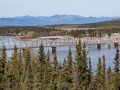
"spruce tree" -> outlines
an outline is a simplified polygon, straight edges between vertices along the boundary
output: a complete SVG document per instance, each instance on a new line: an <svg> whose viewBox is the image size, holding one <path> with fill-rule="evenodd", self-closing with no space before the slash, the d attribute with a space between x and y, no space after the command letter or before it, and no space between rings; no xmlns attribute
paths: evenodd
<svg viewBox="0 0 120 90"><path fill-rule="evenodd" d="M16 85L16 79L14 74L12 70L12 65L10 61L8 61L5 66L5 73L4 77L5 85L4 90L16 90L18 88L14 85Z"/></svg>
<svg viewBox="0 0 120 90"><path fill-rule="evenodd" d="M23 67L19 64L21 64L21 62L19 58L19 54L16 46L15 44L14 48L11 58L10 62L11 60L11 69L16 81L14 82L16 82L15 85L16 89L20 90L19 89L21 88L19 88L20 86L20 82L19 84L20 80L21 76L20 78L21 75L19 74L22 72L20 68Z"/></svg>
<svg viewBox="0 0 120 90"><path fill-rule="evenodd" d="M22 53L20 48L20 52L18 54L17 65L16 69L17 67L17 77L16 75L17 82L17 86L15 87L19 88L16 90L21 90L22 86L21 88L21 78L23 71L23 67L24 67Z"/></svg>
<svg viewBox="0 0 120 90"><path fill-rule="evenodd" d="M120 69L119 71L120 66L120 62L119 55L119 48L117 48L115 57L114 61L115 59L114 64L114 72L119 73Z"/></svg>
<svg viewBox="0 0 120 90"><path fill-rule="evenodd" d="M67 57L67 71L64 72L68 72L68 76L67 80L68 84L68 88L69 90L72 89L73 85L73 80L74 82L73 75L74 67L73 66L73 62L72 53L70 47L69 48L69 49Z"/></svg>
<svg viewBox="0 0 120 90"><path fill-rule="evenodd" d="M92 70L91 59L89 57L89 66L88 73L89 71L88 78L88 84L90 87L90 85L92 78Z"/></svg>
<svg viewBox="0 0 120 90"><path fill-rule="evenodd" d="M73 60L72 53L70 47L69 48L69 49L67 57L67 63L69 70L70 73L74 72L73 71Z"/></svg>
<svg viewBox="0 0 120 90"><path fill-rule="evenodd" d="M42 66L45 62L45 57L44 48L43 44L40 44L39 49L37 53L38 53L37 56L38 62L40 62Z"/></svg>
<svg viewBox="0 0 120 90"><path fill-rule="evenodd" d="M3 82L4 75L5 69L4 71L5 67L6 59L7 55L6 54L6 49L4 45L3 47L0 51L0 90L4 90L4 80Z"/></svg>
<svg viewBox="0 0 120 90"><path fill-rule="evenodd" d="M114 74L113 79L114 77L113 83L114 81L113 85L113 89L118 90L120 90L120 57L119 59L120 55L119 52L119 48L117 48L115 57L114 61L115 59L114 64Z"/></svg>
<svg viewBox="0 0 120 90"><path fill-rule="evenodd" d="M107 72L107 79L109 80L111 72L112 72L111 67L108 67Z"/></svg>
<svg viewBox="0 0 120 90"><path fill-rule="evenodd" d="M73 75L71 75L71 74L68 67L66 59L64 59L63 66L64 67L59 66L58 71L57 84L57 90L73 90Z"/></svg>
<svg viewBox="0 0 120 90"><path fill-rule="evenodd" d="M57 54L56 52L53 59L52 68L52 74L50 83L51 89L51 90L54 89L52 90L57 90L57 82L58 74L58 70L59 64L57 58Z"/></svg>
<svg viewBox="0 0 120 90"><path fill-rule="evenodd" d="M113 82L113 77L114 77L112 72L111 67L108 67L107 72L107 79L106 77L107 83L107 90L111 90L113 88L111 87Z"/></svg>
<svg viewBox="0 0 120 90"><path fill-rule="evenodd" d="M31 67L31 55L29 49L27 49L27 50L24 61L25 61L25 62L22 75L21 80L21 82L22 86L21 84L22 90L33 90L33 82L34 84L33 79L33 75Z"/></svg>
<svg viewBox="0 0 120 90"><path fill-rule="evenodd" d="M101 75L102 71L102 66L101 59L102 58L98 57L98 62L96 71L96 75L94 76L92 76L92 78L89 88L89 90L101 90L102 86L101 88L102 84L101 86L102 73Z"/></svg>
<svg viewBox="0 0 120 90"><path fill-rule="evenodd" d="M63 86L64 88L63 83L63 76L62 78L63 72L62 71L63 67L61 65L58 69L58 74L57 79L56 83L57 82L56 86L57 88L55 89L59 90L63 90ZM65 59L64 60L65 62Z"/></svg>
<svg viewBox="0 0 120 90"><path fill-rule="evenodd" d="M26 71L27 69L26 74L25 83L26 85L25 90L33 90L33 75L31 67L31 57L29 49L27 51L25 60L26 64Z"/></svg>
<svg viewBox="0 0 120 90"><path fill-rule="evenodd" d="M34 76L34 89L37 90L43 90L43 71L41 66L40 65L42 64L38 63L37 64L37 68L36 72Z"/></svg>
<svg viewBox="0 0 120 90"><path fill-rule="evenodd" d="M18 53L16 45L15 44L14 48L11 58L11 65L12 63L11 67L13 71L14 74L19 74L18 73ZM17 76L18 75L16 75L16 76Z"/></svg>
<svg viewBox="0 0 120 90"><path fill-rule="evenodd" d="M46 81L44 81L46 78L45 74L46 76L45 71L45 66L46 62L45 58L44 47L42 44L40 44L39 49L37 53L37 65L36 63L37 67L36 70L37 68L36 73L36 75L34 77L34 86L35 90L44 90L45 87L46 89L45 85ZM48 58L49 60L49 55ZM47 73L47 72L46 71L46 73Z"/></svg>
<svg viewBox="0 0 120 90"><path fill-rule="evenodd" d="M78 89L84 90L85 89L86 90L88 87L88 67L87 62L88 64L87 58L88 60L87 55L87 53L85 48L86 47L82 48L81 42L79 39L78 45L76 47L76 52L75 59L75 63L74 61L75 65L74 64L75 68L75 72L77 73L78 82L78 86L77 89L80 90Z"/></svg>
<svg viewBox="0 0 120 90"><path fill-rule="evenodd" d="M97 84L97 89L100 90L101 86L101 82L102 74L102 64L101 59L102 58L98 57L98 62L97 66L96 75L95 77L96 81L95 83Z"/></svg>
<svg viewBox="0 0 120 90"><path fill-rule="evenodd" d="M103 54L103 58L102 56L103 60L102 69L102 82L101 80L102 88L100 89L105 90L106 88L106 67L105 60L105 56Z"/></svg>
<svg viewBox="0 0 120 90"><path fill-rule="evenodd" d="M44 69L45 67L44 71L44 75L43 82L44 80L43 85L43 89L45 90L49 90L50 88L50 83L52 71L52 68L50 60L50 54L49 49L46 55Z"/></svg>

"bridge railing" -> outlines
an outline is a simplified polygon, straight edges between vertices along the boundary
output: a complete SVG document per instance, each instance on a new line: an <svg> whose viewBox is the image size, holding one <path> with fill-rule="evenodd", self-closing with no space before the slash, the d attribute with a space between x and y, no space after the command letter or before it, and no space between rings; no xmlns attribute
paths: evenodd
<svg viewBox="0 0 120 90"><path fill-rule="evenodd" d="M45 47L60 46L64 46L77 45L77 44L79 40L78 38L61 38L59 39L54 40L44 39L35 39L27 41L18 40L12 39L7 39L9 40L6 39L2 40L4 39L0 39L0 48L4 45L7 47L5 48L12 49L14 48L14 44L15 45L19 48L24 48L31 47L35 48L40 47L38 46L42 43ZM120 43L120 38L116 38L112 37L110 38L106 37L102 38L94 38L89 37L85 38L81 38L82 45L83 43L90 44L103 44L116 43Z"/></svg>

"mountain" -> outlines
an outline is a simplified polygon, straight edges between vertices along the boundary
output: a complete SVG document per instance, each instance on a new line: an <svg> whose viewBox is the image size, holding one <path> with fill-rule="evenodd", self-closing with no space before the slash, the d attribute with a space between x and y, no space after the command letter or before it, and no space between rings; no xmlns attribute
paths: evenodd
<svg viewBox="0 0 120 90"><path fill-rule="evenodd" d="M15 17L9 18L0 18L0 26L40 26L47 25L62 24L81 24L92 23L96 22L107 21L115 19L117 17L95 17L89 16L91 17L86 17L75 15L56 15L52 16L36 16L38 17L28 16Z"/></svg>

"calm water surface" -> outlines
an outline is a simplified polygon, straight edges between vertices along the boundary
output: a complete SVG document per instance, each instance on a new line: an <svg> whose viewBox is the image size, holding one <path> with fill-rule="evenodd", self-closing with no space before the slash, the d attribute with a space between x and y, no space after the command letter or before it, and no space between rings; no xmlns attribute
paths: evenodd
<svg viewBox="0 0 120 90"><path fill-rule="evenodd" d="M93 71L95 71L98 60L98 57L102 58L103 55L105 55L106 61L106 68L110 67L109 66L113 68L114 64L113 63L116 51L116 47L115 49L113 45L111 45L111 47L112 48L108 49L108 45L103 45L101 50L100 48L100 50L96 48L96 45L92 45L88 46L87 44L86 50L88 51L88 57L92 58L91 59ZM65 57L67 56L69 47L67 46L63 46L61 47L57 47L57 57L59 62L62 63ZM49 51L48 50L49 48L49 50L51 54L50 53L51 57L51 61L53 58L54 54L52 54L52 48L50 47L45 47L45 52ZM75 46L71 46L70 48L71 48L73 58L73 60L76 53L76 49ZM13 50L7 50L7 57L11 57ZM35 51L35 53L37 49L38 50L37 48Z"/></svg>
<svg viewBox="0 0 120 90"><path fill-rule="evenodd" d="M116 47L115 49L113 45L112 44L110 49L109 50L107 43L105 46L104 44L100 50L99 51L96 47L96 45L87 45L86 50L89 52L88 57L92 58L91 59L93 71L95 71L98 60L98 57L101 57L101 59L103 55L105 55L106 61L106 68L110 67L109 66L113 68L114 64L113 63L116 51ZM69 47L68 46L62 46L60 47L61 46L57 47L57 57L59 62L62 63L65 57L67 56ZM76 53L76 47L75 46L71 46L70 48L71 48L73 58L73 60ZM48 48L51 53L51 60L52 60L54 55L52 53L52 48L50 47L45 47L45 52L49 51L48 50ZM10 58L12 54L13 50L7 50L7 57ZM0 40L4 40L2 39L7 40L7 39L11 40L13 38L0 38ZM39 49L35 49L35 53L36 51L37 50Z"/></svg>

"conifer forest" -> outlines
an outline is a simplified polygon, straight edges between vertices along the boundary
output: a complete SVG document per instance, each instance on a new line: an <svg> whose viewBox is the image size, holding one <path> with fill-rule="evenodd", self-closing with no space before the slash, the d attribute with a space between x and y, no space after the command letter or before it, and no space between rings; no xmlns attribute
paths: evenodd
<svg viewBox="0 0 120 90"><path fill-rule="evenodd" d="M14 50L10 59L11 60L7 60L6 48L4 45L3 47L0 51L0 90L120 90L120 58L119 49L116 50L116 52L114 62L114 68L108 67L110 68L106 68L106 64L105 62L106 60L104 54L102 58L98 57L98 63L95 72L92 71L91 59L87 57L88 53L85 48L85 44L82 48L81 42L80 40L77 46L76 44L76 53L75 57L72 57L72 53L70 47L67 55L64 59L64 63L59 63L57 59L57 55L55 54L54 53L54 57L51 61L50 57L50 53L49 49L47 53L44 52L44 47L42 44L39 46L39 50L37 51L35 55L31 54L31 49L29 48L24 50L18 50L16 46L14 46Z"/></svg>

